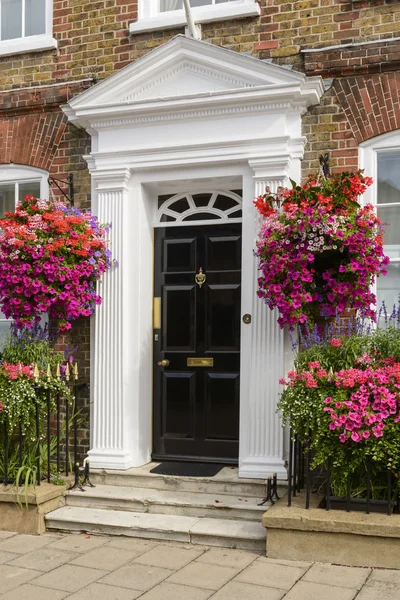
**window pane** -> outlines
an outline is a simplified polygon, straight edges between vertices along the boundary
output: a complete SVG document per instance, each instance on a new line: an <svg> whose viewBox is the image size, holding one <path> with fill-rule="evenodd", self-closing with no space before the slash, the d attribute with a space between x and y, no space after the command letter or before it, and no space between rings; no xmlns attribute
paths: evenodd
<svg viewBox="0 0 400 600"><path fill-rule="evenodd" d="M40 198L40 182L30 182L26 183L20 183L19 186L19 195L18 199L21 201L25 199L26 195L31 195L37 198Z"/></svg>
<svg viewBox="0 0 400 600"><path fill-rule="evenodd" d="M160 0L160 12L162 12L180 9L183 7L183 0Z"/></svg>
<svg viewBox="0 0 400 600"><path fill-rule="evenodd" d="M0 351L4 343L10 332L11 319L10 321L4 320L4 316L2 312L0 310L0 316L3 320L0 320Z"/></svg>
<svg viewBox="0 0 400 600"><path fill-rule="evenodd" d="M18 38L22 36L22 0L1 0L1 40L4 40Z"/></svg>
<svg viewBox="0 0 400 600"><path fill-rule="evenodd" d="M160 12L164 12L169 11L181 9L183 8L183 0L160 0ZM232 0L190 0L191 7L193 8L202 6L209 5L224 3L231 1Z"/></svg>
<svg viewBox="0 0 400 600"><path fill-rule="evenodd" d="M389 315L390 315L393 309L393 305L397 306L400 292L400 263L392 263L387 268L388 272L386 276L380 276L377 280L377 309L378 313L381 306L382 306L382 302L385 302L386 308Z"/></svg>
<svg viewBox="0 0 400 600"><path fill-rule="evenodd" d="M191 6L194 7L202 6L207 5L213 4L212 0L190 0Z"/></svg>
<svg viewBox="0 0 400 600"><path fill-rule="evenodd" d="M25 0L25 36L41 34L45 33L45 0Z"/></svg>
<svg viewBox="0 0 400 600"><path fill-rule="evenodd" d="M386 154L378 154L378 204L400 202L400 151L385 153Z"/></svg>
<svg viewBox="0 0 400 600"><path fill-rule="evenodd" d="M395 245L400 243L400 206L394 206L392 207L378 207L377 213L381 221L384 228L384 245Z"/></svg>
<svg viewBox="0 0 400 600"><path fill-rule="evenodd" d="M5 212L9 212L14 211L15 205L15 184L2 184L0 187L0 216L3 216Z"/></svg>

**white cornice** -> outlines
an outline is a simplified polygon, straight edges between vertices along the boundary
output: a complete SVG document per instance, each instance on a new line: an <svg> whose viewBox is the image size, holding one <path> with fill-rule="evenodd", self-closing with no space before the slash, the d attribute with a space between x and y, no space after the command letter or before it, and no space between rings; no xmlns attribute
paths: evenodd
<svg viewBox="0 0 400 600"><path fill-rule="evenodd" d="M302 158L305 138L292 139L288 136L267 139L246 139L236 143L228 142L223 143L219 142L203 144L192 144L188 146L178 146L174 148L166 148L162 147L143 150L129 151L94 152L89 156L85 156L92 176L97 180L103 177L107 179L112 173L121 172L125 169L129 171L140 171L153 170L175 167L187 167L205 165L248 163L255 172L256 176L270 178L286 173L292 160Z"/></svg>
<svg viewBox="0 0 400 600"><path fill-rule="evenodd" d="M318 103L320 96L319 90L314 86L308 94L304 93L302 86L290 84L284 84L280 86L266 86L217 93L199 94L192 97L151 100L97 107L91 106L85 106L75 110L69 105L63 105L63 110L71 122L86 129L90 127L96 129L123 127L127 125L139 125L150 123L173 121L179 119L199 119L230 116L248 113L262 112L269 113L293 113L302 114L307 111L308 106Z"/></svg>

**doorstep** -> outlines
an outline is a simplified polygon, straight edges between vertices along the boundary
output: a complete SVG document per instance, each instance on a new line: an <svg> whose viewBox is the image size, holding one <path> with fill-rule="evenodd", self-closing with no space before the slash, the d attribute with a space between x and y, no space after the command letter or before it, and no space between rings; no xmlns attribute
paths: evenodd
<svg viewBox="0 0 400 600"><path fill-rule="evenodd" d="M263 515L262 524L267 530L267 554L269 558L293 560L317 561L352 566L392 568L400 569L400 515L368 514L333 510L327 511L317 507L322 498L316 494L312 495L310 509L305 509L305 494L301 493L292 499L292 506L288 507L286 498L280 501Z"/></svg>
<svg viewBox="0 0 400 600"><path fill-rule="evenodd" d="M29 486L25 492L25 487L6 486L0 485L0 530L28 534L39 534L44 533L46 529L45 522L45 515L65 505L65 494L67 486L57 486L47 483L41 483L41 486Z"/></svg>

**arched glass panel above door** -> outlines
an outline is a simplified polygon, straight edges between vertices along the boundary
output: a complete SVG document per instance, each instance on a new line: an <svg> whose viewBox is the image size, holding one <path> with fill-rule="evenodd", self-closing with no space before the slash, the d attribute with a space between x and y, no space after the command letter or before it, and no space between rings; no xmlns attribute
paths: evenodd
<svg viewBox="0 0 400 600"><path fill-rule="evenodd" d="M242 219L242 194L241 190L226 191L216 190L211 191L198 191L191 193L181 193L174 195L166 195L158 197L158 208L156 220L156 226L169 224L182 225L213 221L222 222L240 222Z"/></svg>

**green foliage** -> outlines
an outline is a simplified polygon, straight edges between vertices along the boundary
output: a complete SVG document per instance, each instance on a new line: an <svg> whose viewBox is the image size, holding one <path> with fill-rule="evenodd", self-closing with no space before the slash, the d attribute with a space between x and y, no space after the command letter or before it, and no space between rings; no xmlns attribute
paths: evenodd
<svg viewBox="0 0 400 600"><path fill-rule="evenodd" d="M400 493L400 422L395 422L395 414L385 419L384 431L382 437L371 435L367 438L357 442L350 438L340 441L339 434L343 429L332 427L332 417L327 406L338 406L339 415L345 401L349 401L352 393L359 389L356 385L340 385L339 372L353 370L366 371L370 364L371 369L378 369L382 365L400 363L400 332L395 326L366 332L362 331L335 339L336 346L328 342L316 344L299 352L295 360L295 369L288 374L289 380L282 394L278 407L282 414L284 424L290 425L293 435L297 434L302 442L310 446L313 456L312 468L331 469L333 494L340 496L345 495L348 476L350 478L352 495L358 497L366 497L366 464L369 463L372 471L373 498L385 498L387 493L386 468L393 473L393 498ZM400 407L400 392L397 391L397 406ZM391 390L399 389L396 384ZM319 364L318 368L309 366Z"/></svg>
<svg viewBox="0 0 400 600"><path fill-rule="evenodd" d="M4 345L0 365L0 436L8 434L8 446L7 477L15 482L17 488L23 487L26 503L28 486L36 484L38 464L37 452L39 447L41 475L47 472L48 452L53 458L57 450L57 439L55 435L51 436L49 450L47 443L47 425L48 405L50 401L50 410L55 412L55 399L57 395L71 406L70 429L74 418L73 397L70 387L62 377L55 376L57 367L65 361L64 353L54 351L47 334L42 335L43 332L18 332L14 330ZM4 478L6 473L6 461L4 444L0 443L0 479ZM56 471L56 467L52 464L51 471L56 484L61 484L61 478ZM61 423L60 439L62 444L65 440L66 424L64 419ZM33 377L34 365L38 367L39 373L37 377ZM20 435L22 435L22 461L20 461ZM37 437L37 418L39 429L39 441ZM51 378L46 372L50 366Z"/></svg>

